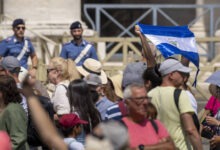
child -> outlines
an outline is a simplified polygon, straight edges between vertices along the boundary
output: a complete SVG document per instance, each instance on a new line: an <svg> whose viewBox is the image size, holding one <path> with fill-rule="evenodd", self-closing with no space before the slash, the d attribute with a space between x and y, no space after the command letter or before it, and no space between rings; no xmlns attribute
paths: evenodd
<svg viewBox="0 0 220 150"><path fill-rule="evenodd" d="M59 119L59 123L61 127L63 134L65 138L64 139L65 143L68 145L69 150L84 150L84 146L79 142L76 141L76 138L79 134L80 136L82 131L81 126L81 124L87 124L87 122L79 119L79 117L75 114L65 114Z"/></svg>

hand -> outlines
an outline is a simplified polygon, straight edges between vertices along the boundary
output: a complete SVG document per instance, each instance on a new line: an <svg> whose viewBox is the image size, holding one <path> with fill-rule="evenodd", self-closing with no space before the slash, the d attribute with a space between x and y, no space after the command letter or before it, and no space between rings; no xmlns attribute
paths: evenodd
<svg viewBox="0 0 220 150"><path fill-rule="evenodd" d="M220 144L220 136L215 136L210 140L210 144L212 148L214 148L218 145Z"/></svg>
<svg viewBox="0 0 220 150"><path fill-rule="evenodd" d="M28 100L28 97L33 96L34 96L34 93L29 81L30 79L30 75L28 74L24 79L23 83L22 84L22 93Z"/></svg>
<svg viewBox="0 0 220 150"><path fill-rule="evenodd" d="M140 28L138 25L135 25L135 32L137 35L141 35Z"/></svg>
<svg viewBox="0 0 220 150"><path fill-rule="evenodd" d="M209 125L213 125L218 126L219 125L219 121L214 118L215 117L207 116L206 119L207 124Z"/></svg>
<svg viewBox="0 0 220 150"><path fill-rule="evenodd" d="M167 138L163 138L161 139L160 139L158 143L164 143L168 141L168 139Z"/></svg>
<svg viewBox="0 0 220 150"><path fill-rule="evenodd" d="M31 78L36 78L37 69L33 68L29 70L29 74L33 77Z"/></svg>

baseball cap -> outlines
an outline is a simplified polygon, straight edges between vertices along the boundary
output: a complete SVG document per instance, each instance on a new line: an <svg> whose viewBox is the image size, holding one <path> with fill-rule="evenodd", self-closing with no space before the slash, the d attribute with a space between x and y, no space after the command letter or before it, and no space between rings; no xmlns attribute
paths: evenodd
<svg viewBox="0 0 220 150"><path fill-rule="evenodd" d="M82 28L82 26L80 22L78 21L74 22L73 22L70 27L71 31L73 29L79 28Z"/></svg>
<svg viewBox="0 0 220 150"><path fill-rule="evenodd" d="M60 123L62 129L69 128L73 127L78 124L86 124L89 122L82 120L80 120L78 116L75 114L65 114L59 119L59 123Z"/></svg>
<svg viewBox="0 0 220 150"><path fill-rule="evenodd" d="M175 59L169 58L171 59L166 59L166 60L162 62L159 68L159 72L160 72L162 76L166 75L172 72L177 71L185 73L187 73L191 72L192 69L183 65L181 62Z"/></svg>
<svg viewBox="0 0 220 150"><path fill-rule="evenodd" d="M13 28L20 24L24 24L23 25L25 24L24 20L19 18L20 19L15 19L13 22L12 26Z"/></svg>
<svg viewBox="0 0 220 150"><path fill-rule="evenodd" d="M147 64L144 62L133 62L135 63L128 64L123 73L122 86L124 88L129 85L133 83L138 83L143 84L143 82L142 75L144 71L147 67Z"/></svg>
<svg viewBox="0 0 220 150"><path fill-rule="evenodd" d="M14 69L19 67L20 68L21 67L20 63L16 57L12 56L6 56L8 57L4 57L0 62L0 66L1 66L5 69L10 71L14 71Z"/></svg>
<svg viewBox="0 0 220 150"><path fill-rule="evenodd" d="M85 80L87 84L91 85L95 85L95 86L103 84L102 83L102 82L99 76L95 74L91 74L93 73L90 74L84 78L84 82Z"/></svg>

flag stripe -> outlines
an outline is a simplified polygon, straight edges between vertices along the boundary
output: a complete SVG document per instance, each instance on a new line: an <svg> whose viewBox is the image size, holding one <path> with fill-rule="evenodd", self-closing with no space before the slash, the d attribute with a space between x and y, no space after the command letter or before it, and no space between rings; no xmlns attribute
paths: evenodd
<svg viewBox="0 0 220 150"><path fill-rule="evenodd" d="M179 26L175 27L159 26L155 26L139 24L138 22L139 27L140 26L142 34L159 35L165 36L178 37L185 38L190 37L194 37L194 35L188 28L188 26Z"/></svg>
<svg viewBox="0 0 220 150"><path fill-rule="evenodd" d="M182 38L162 36L155 35L151 35L145 34L146 37L151 41L152 41L153 44L156 45L163 43L168 43L175 46L180 49L182 50L196 52L197 54L197 49L195 39L194 37Z"/></svg>
<svg viewBox="0 0 220 150"><path fill-rule="evenodd" d="M170 44L166 43L163 43L159 44L156 46L160 51L165 58L169 57L175 54L179 54L183 55L183 56L191 61L198 67L199 67L199 57L198 53L194 52L192 52L181 50Z"/></svg>

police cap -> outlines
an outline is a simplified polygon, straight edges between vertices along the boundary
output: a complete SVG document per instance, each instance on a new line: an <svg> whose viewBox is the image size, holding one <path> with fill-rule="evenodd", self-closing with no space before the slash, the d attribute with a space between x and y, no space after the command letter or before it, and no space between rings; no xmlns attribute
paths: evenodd
<svg viewBox="0 0 220 150"><path fill-rule="evenodd" d="M24 24L23 25L25 24L24 20L19 18L20 19L15 19L13 22L12 26L13 28L20 24Z"/></svg>
<svg viewBox="0 0 220 150"><path fill-rule="evenodd" d="M74 22L73 22L70 27L70 30L78 28L82 28L82 26L80 22L78 21Z"/></svg>

